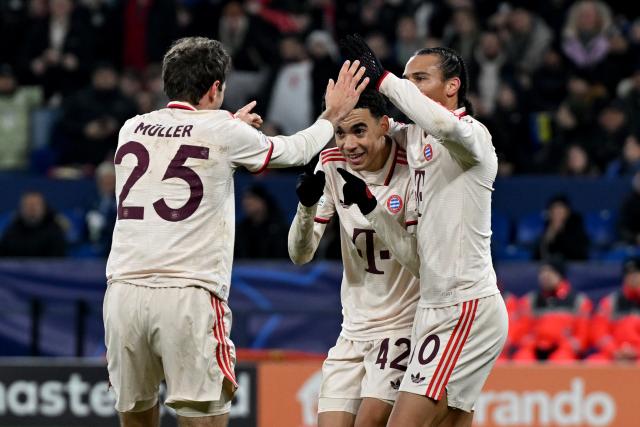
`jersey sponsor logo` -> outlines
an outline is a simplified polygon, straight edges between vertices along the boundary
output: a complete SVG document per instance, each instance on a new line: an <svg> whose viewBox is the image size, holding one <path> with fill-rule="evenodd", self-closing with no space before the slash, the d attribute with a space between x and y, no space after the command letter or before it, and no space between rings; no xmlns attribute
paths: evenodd
<svg viewBox="0 0 640 427"><path fill-rule="evenodd" d="M402 208L403 207L403 203L402 198L398 195L393 195L388 198L387 203L387 207L389 211L395 214L399 212Z"/></svg>
<svg viewBox="0 0 640 427"><path fill-rule="evenodd" d="M424 157L426 161L428 161L432 160L433 156L433 149L431 145L432 144L426 144L423 150Z"/></svg>

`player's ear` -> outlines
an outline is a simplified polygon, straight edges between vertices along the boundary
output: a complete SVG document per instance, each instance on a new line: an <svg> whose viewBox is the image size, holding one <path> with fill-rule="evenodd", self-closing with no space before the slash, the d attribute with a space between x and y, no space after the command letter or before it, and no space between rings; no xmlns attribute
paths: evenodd
<svg viewBox="0 0 640 427"><path fill-rule="evenodd" d="M383 134L386 134L389 130L390 127L389 118L387 115L383 115L379 120L380 129L381 129Z"/></svg>
<svg viewBox="0 0 640 427"><path fill-rule="evenodd" d="M461 84L460 78L458 77L453 77L449 79L448 79L445 84L446 96L451 97L455 96L459 89Z"/></svg>

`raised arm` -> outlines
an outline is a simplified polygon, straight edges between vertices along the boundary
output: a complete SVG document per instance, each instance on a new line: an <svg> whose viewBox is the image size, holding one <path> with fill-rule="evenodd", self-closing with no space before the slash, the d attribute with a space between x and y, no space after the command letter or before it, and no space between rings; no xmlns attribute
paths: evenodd
<svg viewBox="0 0 640 427"><path fill-rule="evenodd" d="M473 164L480 162L488 134L482 126L474 121L455 114L437 102L424 95L420 91L412 82L399 78L385 70L379 60L363 39L356 35L347 37L340 43L347 57L359 60L366 69L365 75L372 81L376 83L376 88L390 99L393 104L398 108L417 125L428 133L436 138L453 154L465 161Z"/></svg>
<svg viewBox="0 0 640 427"><path fill-rule="evenodd" d="M330 193L326 187L325 175L319 164L318 169L314 174L306 172L299 177L296 188L296 192L300 201L297 211L289 231L288 240L288 249L289 255L294 264L300 265L311 261L316 251L327 224L334 213L335 209Z"/></svg>

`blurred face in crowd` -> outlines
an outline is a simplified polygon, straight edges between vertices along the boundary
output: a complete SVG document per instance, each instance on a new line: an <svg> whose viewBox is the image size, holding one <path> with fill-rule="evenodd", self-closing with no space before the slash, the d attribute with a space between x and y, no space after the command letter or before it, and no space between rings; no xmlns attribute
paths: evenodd
<svg viewBox="0 0 640 427"><path fill-rule="evenodd" d="M500 88L498 94L497 102L500 108L507 111L516 109L517 105L517 100L516 95L513 89L509 85L503 84Z"/></svg>
<svg viewBox="0 0 640 427"><path fill-rule="evenodd" d="M632 271L624 275L624 282L625 286L629 286L635 289L640 289L640 271Z"/></svg>
<svg viewBox="0 0 640 427"><path fill-rule="evenodd" d="M565 224L569 217L571 213L569 206L563 201L555 201L549 206L548 211L548 217L550 224L561 225Z"/></svg>
<svg viewBox="0 0 640 427"><path fill-rule="evenodd" d="M403 77L408 79L417 86L421 93L435 101L450 109L455 109L458 104L457 93L460 86L460 79L456 77L445 80L440 66L441 60L439 56L434 54L428 54L426 55L416 55L409 59L405 68Z"/></svg>
<svg viewBox="0 0 640 427"><path fill-rule="evenodd" d="M9 74L0 74L0 95L9 94L13 93L16 88L16 84L15 80L13 76Z"/></svg>
<svg viewBox="0 0 640 427"><path fill-rule="evenodd" d="M597 8L595 3L587 1L582 4L578 13L577 20L577 28L580 33L586 34L590 34L594 33L598 31L601 24L600 16Z"/></svg>
<svg viewBox="0 0 640 427"><path fill-rule="evenodd" d="M473 33L476 29L476 25L475 18L472 12L463 9L455 12L453 18L453 25L457 33L462 35L469 34Z"/></svg>
<svg viewBox="0 0 640 427"><path fill-rule="evenodd" d="M73 8L72 0L50 0L49 5L50 12L53 17L58 18L65 18L69 16Z"/></svg>
<svg viewBox="0 0 640 427"><path fill-rule="evenodd" d="M260 197L256 195L251 192L245 192L242 199L242 206L246 216L254 222L262 222L266 218L268 213L268 209L266 201Z"/></svg>
<svg viewBox="0 0 640 427"><path fill-rule="evenodd" d="M524 9L516 9L510 14L509 21L509 25L511 29L514 33L522 34L526 34L530 32L532 28L532 18L531 13Z"/></svg>
<svg viewBox="0 0 640 427"><path fill-rule="evenodd" d="M625 124L626 120L624 111L618 108L607 108L599 115L599 121L602 128L608 132L612 133L616 131L621 128Z"/></svg>
<svg viewBox="0 0 640 427"><path fill-rule="evenodd" d="M500 41L496 33L487 32L482 35L480 43L481 51L485 57L491 59L495 58L499 56L501 52L501 48Z"/></svg>
<svg viewBox="0 0 640 427"><path fill-rule="evenodd" d="M111 91L115 89L118 85L118 76L114 69L108 68L99 68L94 72L93 77L93 84L95 88L100 91Z"/></svg>
<svg viewBox="0 0 640 427"><path fill-rule="evenodd" d="M586 80L576 77L569 78L568 87L569 92L573 98L585 98L589 93L589 89L590 89L589 85Z"/></svg>
<svg viewBox="0 0 640 427"><path fill-rule="evenodd" d="M544 265L540 268L538 276L539 284L542 290L547 291L553 291L558 287L562 280L562 276L555 270L550 266Z"/></svg>
<svg viewBox="0 0 640 427"><path fill-rule="evenodd" d="M579 175L586 173L588 168L589 162L588 155L582 147L576 145L572 145L567 152L567 168L572 174Z"/></svg>
<svg viewBox="0 0 640 427"><path fill-rule="evenodd" d="M46 205L43 196L39 193L28 193L22 196L20 206L20 216L24 222L30 225L36 225L43 221L46 211Z"/></svg>
<svg viewBox="0 0 640 427"><path fill-rule="evenodd" d="M335 134L336 144L353 170L360 171L376 171L382 168L389 154L390 148L385 139L385 135L389 128L389 121L387 115L380 118L374 117L368 108L356 108L343 120L338 124Z"/></svg>
<svg viewBox="0 0 640 427"><path fill-rule="evenodd" d="M280 44L280 54L283 61L288 63L295 62L299 61L305 58L305 49L303 45L295 38L290 37L282 40Z"/></svg>
<svg viewBox="0 0 640 427"><path fill-rule="evenodd" d="M633 164L633 163L640 162L640 142L634 135L630 135L626 138L623 150L623 156L626 162Z"/></svg>
<svg viewBox="0 0 640 427"><path fill-rule="evenodd" d="M415 20L411 17L404 17L399 20L397 30L398 40L405 42L412 42L416 40L417 36L417 30Z"/></svg>

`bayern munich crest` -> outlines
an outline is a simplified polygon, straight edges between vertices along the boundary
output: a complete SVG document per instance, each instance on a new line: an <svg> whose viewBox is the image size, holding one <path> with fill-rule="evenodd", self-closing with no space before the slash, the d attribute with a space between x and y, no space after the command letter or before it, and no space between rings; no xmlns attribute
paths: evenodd
<svg viewBox="0 0 640 427"><path fill-rule="evenodd" d="M403 207L403 203L402 198L398 195L393 195L388 198L387 203L387 208L388 208L390 212L394 213L394 214L399 212L402 208Z"/></svg>
<svg viewBox="0 0 640 427"><path fill-rule="evenodd" d="M428 161L432 160L433 156L433 150L431 144L426 144L424 148L423 155L424 153L424 158Z"/></svg>

